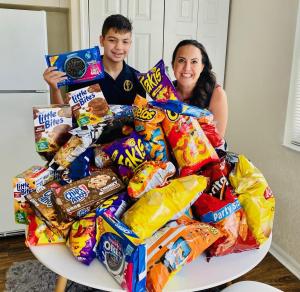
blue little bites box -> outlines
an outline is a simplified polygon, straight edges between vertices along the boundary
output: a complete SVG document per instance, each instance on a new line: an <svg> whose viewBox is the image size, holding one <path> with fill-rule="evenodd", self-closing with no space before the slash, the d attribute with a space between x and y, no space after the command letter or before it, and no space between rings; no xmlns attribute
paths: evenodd
<svg viewBox="0 0 300 292"><path fill-rule="evenodd" d="M138 236L134 233L122 222L118 219L108 210L103 210L96 213L97 219L96 218L97 228L97 240L98 244L96 248L96 256L106 267L108 271L121 286L124 289L128 291L141 292L146 291L146 249L145 245Z"/></svg>
<svg viewBox="0 0 300 292"><path fill-rule="evenodd" d="M98 79L104 78L104 69L100 53L100 50L98 46L87 49L65 53L53 55L46 55L46 60L48 67L53 66L57 67L57 71L65 72L67 79L62 81L58 83L58 87L66 85L70 85Z"/></svg>

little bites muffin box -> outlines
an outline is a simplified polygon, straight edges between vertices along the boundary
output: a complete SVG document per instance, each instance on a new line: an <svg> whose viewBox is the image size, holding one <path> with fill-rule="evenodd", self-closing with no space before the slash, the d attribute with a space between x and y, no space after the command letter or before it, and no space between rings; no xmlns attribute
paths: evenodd
<svg viewBox="0 0 300 292"><path fill-rule="evenodd" d="M54 177L54 173L53 171L42 166L35 165L26 170L13 178L13 188L14 204L15 218L15 222L21 224L28 224L28 218L27 220L28 215L32 213L29 203L26 201L25 196L30 193L41 188L45 184L51 181Z"/></svg>
<svg viewBox="0 0 300 292"><path fill-rule="evenodd" d="M55 154L60 147L66 143L71 136L69 132L72 128L72 115L70 107L67 105L49 105L45 106L37 106L33 107L34 130L35 136L35 142L36 150L39 154L47 159L46 152L50 153Z"/></svg>
<svg viewBox="0 0 300 292"><path fill-rule="evenodd" d="M112 117L112 113L104 96L99 84L95 84L80 89L69 92L67 95L72 112L79 126L94 125L102 122Z"/></svg>

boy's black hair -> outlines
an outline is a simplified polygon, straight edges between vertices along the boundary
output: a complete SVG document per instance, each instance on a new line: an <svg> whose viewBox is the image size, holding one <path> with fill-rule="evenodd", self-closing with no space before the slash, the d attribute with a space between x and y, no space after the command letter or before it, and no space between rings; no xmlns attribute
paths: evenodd
<svg viewBox="0 0 300 292"><path fill-rule="evenodd" d="M113 28L115 31L120 32L132 32L132 24L129 19L124 16L120 14L114 14L116 15L111 15L105 19L105 20L102 27L102 36L104 37L107 33L109 29Z"/></svg>

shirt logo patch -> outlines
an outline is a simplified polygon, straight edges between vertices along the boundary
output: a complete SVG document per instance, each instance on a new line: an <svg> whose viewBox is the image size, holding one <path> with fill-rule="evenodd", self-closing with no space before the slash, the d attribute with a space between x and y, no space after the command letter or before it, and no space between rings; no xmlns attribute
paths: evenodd
<svg viewBox="0 0 300 292"><path fill-rule="evenodd" d="M125 80L123 86L124 90L127 92L131 91L133 87L133 83L129 80Z"/></svg>

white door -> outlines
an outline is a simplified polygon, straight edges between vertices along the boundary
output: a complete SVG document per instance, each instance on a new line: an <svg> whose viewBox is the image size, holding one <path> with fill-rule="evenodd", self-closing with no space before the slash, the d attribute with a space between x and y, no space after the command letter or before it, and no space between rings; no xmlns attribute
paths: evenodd
<svg viewBox="0 0 300 292"><path fill-rule="evenodd" d="M146 72L158 62L162 58L163 50L163 40L164 18L164 6L162 0L129 0L128 13L128 18L132 20L134 29L132 47L128 59L129 64L141 72Z"/></svg>
<svg viewBox="0 0 300 292"><path fill-rule="evenodd" d="M164 39L164 50L163 57L165 64L169 68L168 72L172 80L174 77L171 65L172 54L178 42L184 39L197 39L197 30L198 4L198 0L165 0L165 16Z"/></svg>
<svg viewBox="0 0 300 292"><path fill-rule="evenodd" d="M102 32L102 26L105 18L113 14L121 14L125 16L127 15L128 5L128 0L89 0L88 10L89 20L89 43L90 47L98 45L100 47L99 41L99 37Z"/></svg>
<svg viewBox="0 0 300 292"><path fill-rule="evenodd" d="M205 46L213 67L213 71L216 73L217 79L218 84L223 85L224 81L225 66L226 56L227 32L228 27L229 7L229 0L199 0L198 22L197 39L199 41Z"/></svg>
<svg viewBox="0 0 300 292"><path fill-rule="evenodd" d="M158 60L162 58L163 46L163 32L164 10L164 4L162 0L89 0L89 20L90 30L89 28L90 39L89 44L90 46L99 45L99 36L100 36L103 23L106 17L112 14L121 14L129 18L133 24L133 43L127 60L128 64L142 72L146 71L155 64Z"/></svg>

